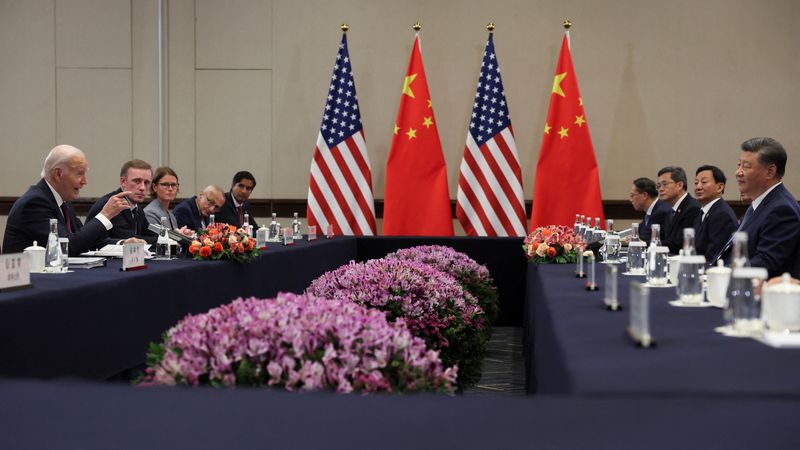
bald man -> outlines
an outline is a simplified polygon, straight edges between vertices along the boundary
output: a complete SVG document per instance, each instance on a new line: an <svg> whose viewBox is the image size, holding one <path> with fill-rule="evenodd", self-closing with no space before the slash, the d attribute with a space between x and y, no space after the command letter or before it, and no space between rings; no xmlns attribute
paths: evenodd
<svg viewBox="0 0 800 450"><path fill-rule="evenodd" d="M39 182L31 187L14 203L9 214L3 242L4 253L16 253L21 252L35 241L40 245L45 246L50 231L49 224L50 219L58 219L58 235L69 239L69 255L74 256L113 241L108 238L108 231L113 227L111 220L129 206L125 197L130 192L123 192L108 199L101 212L84 225L77 216L71 202L79 197L80 191L87 183L88 162L83 152L78 148L67 145L60 145L53 148L45 159Z"/></svg>
<svg viewBox="0 0 800 450"><path fill-rule="evenodd" d="M221 188L217 186L209 185L197 195L185 200L180 203L172 210L177 222L178 227L186 226L188 228L196 231L205 228L208 224L210 215L218 212L225 202L225 195Z"/></svg>

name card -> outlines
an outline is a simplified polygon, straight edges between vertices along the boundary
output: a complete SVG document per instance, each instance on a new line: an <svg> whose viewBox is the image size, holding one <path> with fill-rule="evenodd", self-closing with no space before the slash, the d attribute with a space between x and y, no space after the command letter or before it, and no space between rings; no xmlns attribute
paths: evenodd
<svg viewBox="0 0 800 450"><path fill-rule="evenodd" d="M290 245L294 245L294 238L290 228L286 227L284 228L283 229L283 245L287 246Z"/></svg>
<svg viewBox="0 0 800 450"><path fill-rule="evenodd" d="M16 253L12 254L6 254L0 255L0 291L12 290L24 288L31 286L30 279L30 255L22 253Z"/></svg>
<svg viewBox="0 0 800 450"><path fill-rule="evenodd" d="M329 224L327 227L326 231L326 235L327 239L332 239L334 236L334 230L333 225Z"/></svg>
<svg viewBox="0 0 800 450"><path fill-rule="evenodd" d="M649 288L640 282L632 281L630 285L630 310L629 323L627 331L636 344L644 348L649 348L655 345L655 340L650 332L649 309Z"/></svg>
<svg viewBox="0 0 800 450"><path fill-rule="evenodd" d="M585 289L588 291L598 291L599 287L596 282L596 262L594 253L591 251L586 251L585 253L588 259L588 264L589 278L585 284Z"/></svg>
<svg viewBox="0 0 800 450"><path fill-rule="evenodd" d="M146 268L145 261L145 243L127 243L123 245L123 257L121 270L125 271L134 270L138 270Z"/></svg>
<svg viewBox="0 0 800 450"><path fill-rule="evenodd" d="M312 225L308 226L308 238L307 236L308 241L316 240L317 238L317 226L310 226Z"/></svg>
<svg viewBox="0 0 800 450"><path fill-rule="evenodd" d="M604 298L603 300L608 309L612 311L618 311L622 309L621 305L618 301L618 265L608 264L605 267L605 283Z"/></svg>

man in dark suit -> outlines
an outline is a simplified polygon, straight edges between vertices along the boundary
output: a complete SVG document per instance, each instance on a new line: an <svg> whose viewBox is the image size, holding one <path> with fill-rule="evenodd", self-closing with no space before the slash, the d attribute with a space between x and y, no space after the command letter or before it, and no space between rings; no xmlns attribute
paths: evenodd
<svg viewBox="0 0 800 450"><path fill-rule="evenodd" d="M216 214L226 201L223 191L217 186L209 185L197 195L185 200L180 203L173 209L173 213L178 223L178 227L186 226L188 228L196 231L206 228L209 222L209 215ZM215 222L219 221L215 217Z"/></svg>
<svg viewBox="0 0 800 450"><path fill-rule="evenodd" d="M41 245L46 245L50 231L49 224L50 219L58 219L58 235L69 239L69 255L75 256L108 243L108 230L113 229L112 219L128 206L124 197L129 192L123 192L109 198L94 219L88 219L85 226L77 216L71 202L79 197L79 192L86 184L86 174L89 165L83 151L68 145L59 145L52 149L45 160L40 181L28 189L13 205L8 217L2 249L7 253L21 252L35 241Z"/></svg>
<svg viewBox="0 0 800 450"><path fill-rule="evenodd" d="M643 220L638 226L639 236L643 241L649 243L651 239L651 225L658 224L662 228L658 238L663 241L665 234L665 226L666 222L671 215L672 210L670 206L664 202L659 200L656 187L656 183L651 179L642 177L634 180L629 197L633 207L637 211L644 212L645 216Z"/></svg>
<svg viewBox="0 0 800 450"><path fill-rule="evenodd" d="M152 182L152 168L147 162L135 159L123 164L120 173L120 188L107 194L99 199L88 212L87 219L91 219L99 213L108 199L124 191L130 192L126 197L129 207L112 219L113 228L109 232L109 237L121 241L131 238L141 239L151 245L156 243L158 235L149 229L142 204L145 200Z"/></svg>
<svg viewBox="0 0 800 450"><path fill-rule="evenodd" d="M244 224L244 215L248 213L250 226L257 229L257 224L252 213L250 211L250 205L248 201L256 185L256 181L253 175L247 171L239 171L234 175L230 191L225 194L225 202L216 215L216 221L240 227Z"/></svg>
<svg viewBox="0 0 800 450"><path fill-rule="evenodd" d="M665 238L661 243L669 248L670 253L677 254L683 245L683 228L694 228L695 221L701 212L700 204L688 194L687 189L688 184L686 174L683 168L675 166L668 166L661 169L658 173L658 179L657 183L659 199L669 204L672 208L671 218L668 218L666 223Z"/></svg>
<svg viewBox="0 0 800 450"><path fill-rule="evenodd" d="M737 181L741 193L752 201L737 231L747 232L748 238L748 255L751 266L767 268L770 278L792 270L800 236L800 207L795 198L785 187L782 182L787 159L786 151L776 139L759 137L750 139L742 143L736 174ZM729 240L717 257L730 258L732 240Z"/></svg>
<svg viewBox="0 0 800 450"><path fill-rule="evenodd" d="M715 256L724 246L727 241L738 226L737 218L732 208L721 198L724 192L726 184L726 176L717 166L703 165L696 170L696 176L694 182L696 199L702 204L700 216L695 221L695 245L697 254L705 256L707 263L711 263Z"/></svg>

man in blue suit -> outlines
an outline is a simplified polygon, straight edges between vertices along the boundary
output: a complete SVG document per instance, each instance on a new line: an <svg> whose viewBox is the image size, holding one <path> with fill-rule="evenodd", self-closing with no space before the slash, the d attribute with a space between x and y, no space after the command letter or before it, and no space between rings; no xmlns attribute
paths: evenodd
<svg viewBox="0 0 800 450"><path fill-rule="evenodd" d="M782 184L787 158L786 151L779 142L771 138L756 137L742 143L736 174L740 192L753 201L744 216L738 230L748 233L748 253L751 266L766 268L770 277L790 271L794 265L800 233L800 206L795 198ZM731 251L731 239L717 256L729 260Z"/></svg>
<svg viewBox="0 0 800 450"><path fill-rule="evenodd" d="M670 253L677 254L683 245L683 229L688 228L694 228L695 222L701 211L700 204L687 192L688 184L686 173L683 168L675 166L668 166L661 169L658 173L658 186L659 199L670 205L672 209L671 218L667 220L665 238L662 243L669 248Z"/></svg>
<svg viewBox="0 0 800 450"><path fill-rule="evenodd" d="M197 195L185 200L180 203L173 209L173 213L178 223L178 227L186 226L188 228L195 231L206 228L209 222L209 216L218 212L225 202L225 197L222 189L213 185L209 185Z"/></svg>
<svg viewBox="0 0 800 450"><path fill-rule="evenodd" d="M232 182L230 191L224 194L225 198L224 204L216 215L216 221L225 223L239 227L244 226L244 215L248 213L249 219L249 223L252 229L257 229L258 226L253 215L250 210L249 198L253 191L256 185L256 181L253 175L248 171L239 171L234 176Z"/></svg>
<svg viewBox="0 0 800 450"><path fill-rule="evenodd" d="M60 145L53 148L45 159L40 181L28 189L13 205L8 217L3 244L3 248L6 253L16 253L21 252L35 241L40 245L46 245L50 231L49 224L50 219L58 219L58 236L69 238L69 255L74 256L110 242L107 232L113 228L111 220L129 206L125 198L131 192L122 192L109 198L95 218L86 221L85 226L77 216L71 202L79 197L79 192L87 184L86 175L88 168L88 162L83 152L75 147L67 145Z"/></svg>
<svg viewBox="0 0 800 450"><path fill-rule="evenodd" d="M665 231L665 225L672 211L669 205L664 202L659 200L655 182L648 178L643 177L634 180L629 196L632 205L636 211L645 212L645 217L638 227L640 239L648 243L651 241L651 225L656 224L661 225L661 231L658 239L663 240Z"/></svg>
<svg viewBox="0 0 800 450"><path fill-rule="evenodd" d="M156 243L158 235L148 228L148 222L143 211L144 207L142 205L150 189L152 178L152 168L147 162L137 159L125 162L120 171L120 187L97 200L87 214L87 221L99 213L110 197L117 195L123 191L130 192L130 195L126 197L130 207L112 219L113 228L109 232L109 237L122 241L132 237L138 238L152 245Z"/></svg>
<svg viewBox="0 0 800 450"><path fill-rule="evenodd" d="M738 226L737 218L732 208L721 198L724 192L726 184L726 177L722 170L715 166L703 165L696 170L696 176L694 182L694 188L695 196L702 206L700 215L695 222L695 245L697 254L705 256L707 263L711 262L724 246Z"/></svg>

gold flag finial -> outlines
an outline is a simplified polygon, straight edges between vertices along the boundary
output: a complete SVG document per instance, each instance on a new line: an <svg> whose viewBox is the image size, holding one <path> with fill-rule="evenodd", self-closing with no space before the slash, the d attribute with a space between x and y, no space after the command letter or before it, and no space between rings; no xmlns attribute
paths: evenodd
<svg viewBox="0 0 800 450"><path fill-rule="evenodd" d="M486 28L489 32L493 32L495 28L495 24L494 23L490 21L486 26Z"/></svg>
<svg viewBox="0 0 800 450"><path fill-rule="evenodd" d="M420 30L422 26L420 22L418 20L412 27L416 32L420 31Z"/></svg>
<svg viewBox="0 0 800 450"><path fill-rule="evenodd" d="M341 29L345 34L349 29L349 25L346 23L342 23L341 28Z"/></svg>
<svg viewBox="0 0 800 450"><path fill-rule="evenodd" d="M572 23L571 21L567 19L568 20L564 20L563 25L563 27L567 30L569 30L572 25Z"/></svg>

